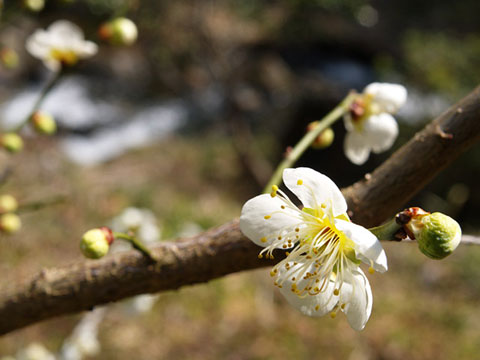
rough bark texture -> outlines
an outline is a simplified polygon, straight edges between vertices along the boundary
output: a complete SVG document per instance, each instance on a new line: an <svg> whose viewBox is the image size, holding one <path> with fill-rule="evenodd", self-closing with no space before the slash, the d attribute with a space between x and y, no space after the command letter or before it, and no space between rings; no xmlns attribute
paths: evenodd
<svg viewBox="0 0 480 360"><path fill-rule="evenodd" d="M0 335L51 317L90 309L97 305L103 304L139 294L174 289L186 285L204 282L235 272L270 265L272 261L257 258L259 248L243 236L239 230L238 219L185 241L170 243L152 249L154 256L160 260L153 264L137 252L120 253L99 261L86 261L59 268L45 269L32 278L0 292ZM480 87L426 127L367 178L344 190L355 221L365 226L375 226L394 213L440 171L480 138Z"/></svg>

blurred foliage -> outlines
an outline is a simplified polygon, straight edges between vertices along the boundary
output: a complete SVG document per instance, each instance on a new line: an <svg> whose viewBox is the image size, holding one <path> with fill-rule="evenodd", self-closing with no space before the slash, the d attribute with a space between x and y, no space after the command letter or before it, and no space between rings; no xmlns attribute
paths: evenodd
<svg viewBox="0 0 480 360"><path fill-rule="evenodd" d="M415 30L406 33L404 40L406 66L408 75L415 79L427 89L434 89L443 93L448 93L453 99L458 98L464 95L477 85L480 78L480 69L477 65L480 57L480 37L476 34L472 34L465 36L455 36L444 33L437 33L422 32Z"/></svg>

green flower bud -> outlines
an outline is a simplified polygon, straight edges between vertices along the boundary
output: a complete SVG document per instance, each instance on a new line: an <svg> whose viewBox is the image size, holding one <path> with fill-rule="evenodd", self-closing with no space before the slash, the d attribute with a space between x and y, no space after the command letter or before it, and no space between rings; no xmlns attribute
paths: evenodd
<svg viewBox="0 0 480 360"><path fill-rule="evenodd" d="M134 22L129 19L122 17L120 17L113 20L103 24L99 29L99 36L104 40L116 45L132 45L136 40L138 35L138 31L136 26Z"/></svg>
<svg viewBox="0 0 480 360"><path fill-rule="evenodd" d="M113 235L111 230L105 226L101 228L91 229L84 234L81 239L80 248L84 256L88 258L95 259L101 258L107 254L109 249L110 244L113 242Z"/></svg>
<svg viewBox="0 0 480 360"><path fill-rule="evenodd" d="M3 65L4 66L8 69L13 69L17 67L19 63L19 59L18 55L16 51L10 48L9 48L4 47L0 52L0 60Z"/></svg>
<svg viewBox="0 0 480 360"><path fill-rule="evenodd" d="M14 133L6 133L1 136L0 141L0 142L3 147L3 148L12 153L20 152L23 148L23 141L21 137L18 134Z"/></svg>
<svg viewBox="0 0 480 360"><path fill-rule="evenodd" d="M51 135L55 133L57 128L56 123L54 119L50 114L40 111L36 111L31 117L31 121L36 131L39 133L47 135Z"/></svg>
<svg viewBox="0 0 480 360"><path fill-rule="evenodd" d="M38 12L42 10L44 8L45 4L45 0L24 0L23 3L26 8L31 11Z"/></svg>
<svg viewBox="0 0 480 360"><path fill-rule="evenodd" d="M7 213L0 216L0 230L5 233L10 234L17 232L21 227L21 221L18 215L11 213Z"/></svg>
<svg viewBox="0 0 480 360"><path fill-rule="evenodd" d="M329 127L321 132L317 137L312 144L312 147L316 149L323 149L328 147L333 143L335 135L333 130Z"/></svg>
<svg viewBox="0 0 480 360"><path fill-rule="evenodd" d="M462 232L460 226L455 220L448 216L438 212L437 212L421 217L421 225L416 236L420 251L432 259L442 259L451 254L460 243Z"/></svg>
<svg viewBox="0 0 480 360"><path fill-rule="evenodd" d="M16 199L12 195L6 194L2 195L0 195L0 214L2 214L16 211L18 207L18 203Z"/></svg>

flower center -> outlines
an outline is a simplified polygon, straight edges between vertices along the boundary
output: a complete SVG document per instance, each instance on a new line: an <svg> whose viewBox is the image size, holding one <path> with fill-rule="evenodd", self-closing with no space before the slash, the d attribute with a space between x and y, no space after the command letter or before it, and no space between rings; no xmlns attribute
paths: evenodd
<svg viewBox="0 0 480 360"><path fill-rule="evenodd" d="M351 105L349 111L352 123L356 131L361 132L363 128L365 120L372 115L379 113L378 106L375 104L373 95L369 94L365 94L363 95L359 95Z"/></svg>
<svg viewBox="0 0 480 360"><path fill-rule="evenodd" d="M51 58L58 61L63 65L72 66L76 64L78 60L77 54L73 51L71 50L51 49L50 54Z"/></svg>

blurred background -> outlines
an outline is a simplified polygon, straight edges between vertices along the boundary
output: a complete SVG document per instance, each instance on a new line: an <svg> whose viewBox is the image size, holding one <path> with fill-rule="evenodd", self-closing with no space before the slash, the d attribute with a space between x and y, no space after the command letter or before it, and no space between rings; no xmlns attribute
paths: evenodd
<svg viewBox="0 0 480 360"><path fill-rule="evenodd" d="M152 210L158 229L157 241L191 235L238 217L243 202L259 193L287 148L301 139L309 122L320 119L352 89L360 90L373 80L405 84L409 92L408 102L398 115L400 135L390 152L372 156L364 166L355 166L346 159L342 149L345 132L342 120L334 124L335 143L326 150L308 150L298 165L310 166L332 178L341 187L349 185L373 170L426 123L476 87L480 72L479 2L475 0L448 1L293 0L154 1L126 0L47 0L36 11L24 1L4 2L0 25L0 122L6 130L25 119L50 72L25 50L25 39L38 28L45 28L57 19L68 19L82 28L87 38L99 44L99 53L64 76L42 106L56 118L59 130L53 138L24 132L25 150L13 156L1 153L2 193L11 193L24 204L66 195L67 202L21 215L23 227L16 235L0 237L0 284L14 283L43 267L63 265L83 259L77 247L84 230L108 224L129 206ZM344 317L307 318L288 306L274 288L266 269L233 275L205 284L161 294L140 310L126 311L124 305L112 305L103 313L97 330L101 351L84 358L103 359L473 359L480 352L480 248L461 245L454 255L440 262L425 258L413 244L385 244L390 266L388 273L369 275L374 295L373 314L364 331L357 333L349 327ZM480 151L478 146L466 153L405 206L419 206L429 211L441 211L455 217L467 234L478 234ZM57 354L81 318L81 314L46 321L0 338L0 356L14 355L36 342ZM140 36L133 46L114 46L101 41L97 32L101 24L120 15L135 21ZM5 49L14 50L19 59L12 67Z"/></svg>

